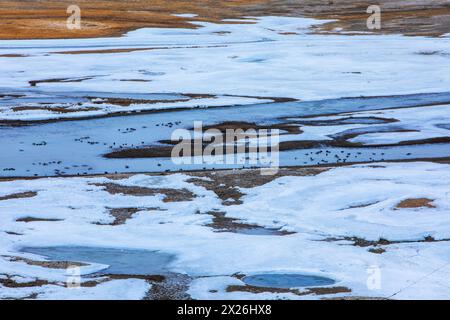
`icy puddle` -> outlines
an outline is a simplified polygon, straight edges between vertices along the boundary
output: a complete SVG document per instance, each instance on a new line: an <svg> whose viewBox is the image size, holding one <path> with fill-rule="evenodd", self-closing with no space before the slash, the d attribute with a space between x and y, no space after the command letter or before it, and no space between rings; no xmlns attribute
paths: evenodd
<svg viewBox="0 0 450 320"><path fill-rule="evenodd" d="M53 261L65 261L91 263L109 265L109 267L99 272L102 274L142 275L156 275L169 273L167 267L173 260L174 256L169 254L156 251L126 249L104 248L76 246L58 246L54 247L25 247L20 251L44 256Z"/></svg>
<svg viewBox="0 0 450 320"><path fill-rule="evenodd" d="M331 285L335 283L333 279L318 276L297 274L260 274L254 275L247 276L242 279L245 284L252 286L260 287L277 288L286 288L286 289L298 287L305 287L324 286Z"/></svg>

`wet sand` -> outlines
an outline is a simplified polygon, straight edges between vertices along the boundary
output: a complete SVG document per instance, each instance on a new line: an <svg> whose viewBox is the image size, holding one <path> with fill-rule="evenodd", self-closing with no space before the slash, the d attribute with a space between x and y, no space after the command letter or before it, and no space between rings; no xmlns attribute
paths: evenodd
<svg viewBox="0 0 450 320"><path fill-rule="evenodd" d="M253 0L213 1L203 0L185 1L181 0L167 1L156 0L152 1L138 0L125 2L116 0L109 1L95 0L81 0L76 2L81 7L82 27L79 31L66 29L66 20L69 16L66 12L67 7L74 2L70 0L31 0L29 1L3 1L0 10L0 39L40 39L81 38L119 36L129 31L145 27L196 28L189 20L219 22L224 19L234 19L249 16L266 16L270 15L287 16L302 16L321 19L335 19L336 21L321 26L314 31L327 33L342 32L367 32L366 20L369 15L366 11L367 7L374 4L372 0L330 0L324 1L306 0L301 2L285 0ZM450 4L445 0L428 1L422 0L401 1L397 0L378 0L382 10L382 29L375 32L388 34L397 33L409 35L438 36L450 32ZM198 14L195 18L174 16L173 14L187 14Z"/></svg>

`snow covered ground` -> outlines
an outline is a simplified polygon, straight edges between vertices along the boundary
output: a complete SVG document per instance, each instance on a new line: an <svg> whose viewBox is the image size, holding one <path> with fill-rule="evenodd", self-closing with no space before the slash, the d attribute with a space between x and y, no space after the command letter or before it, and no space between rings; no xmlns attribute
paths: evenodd
<svg viewBox="0 0 450 320"><path fill-rule="evenodd" d="M301 133L281 135L281 142L328 141L355 143L356 161L390 160L446 157L445 143L397 147L398 143L449 137L450 43L447 36L435 38L376 35L312 34L309 27L326 22L302 18L264 17L247 19L240 24L199 23L199 29L140 29L119 38L4 41L0 42L0 120L49 120L180 109L185 111L80 121L15 127L5 125L0 128L4 150L0 157L3 175L31 176L120 172L113 176L49 178L8 180L0 181L0 299L150 299L154 288L171 282L129 274L108 274L112 267L93 257L54 261L27 249L51 247L134 250L171 255L165 278L181 277L187 286L181 289L195 299L311 299L353 297L405 299L450 299L450 165L427 162L389 163L383 162L326 169L307 175L308 169L296 169L253 185L246 170L175 174L119 174L125 172L168 170L170 159L107 159L100 156L118 147L123 148L151 145L168 138L175 128L190 128L198 119L212 125L227 121L243 121L270 124L283 122L299 126ZM269 273L320 276L336 281L321 288L300 287L280 290L247 286L243 276ZM315 149L290 149L283 154L284 165L295 166L323 163L315 155L324 152L321 145ZM72 264L80 268L81 288L68 288L65 283L74 277L66 267ZM335 147L330 158L349 152L348 145ZM339 98L382 95L395 97L343 99Z"/></svg>
<svg viewBox="0 0 450 320"><path fill-rule="evenodd" d="M98 285L76 289L65 288L66 270L45 267L21 260L17 257L38 261L45 258L20 251L25 247L80 246L131 249L144 249L172 254L177 258L168 265L171 272L189 275L193 279L187 292L194 298L218 299L259 298L276 299L281 298L302 299L360 296L402 299L409 298L427 298L449 299L450 267L449 253L450 165L417 162L391 164L385 163L336 168L311 176L284 176L259 186L241 189L243 204L225 205L215 193L192 181L190 174L142 175L111 179L104 177L80 178L52 178L0 182L0 208L0 298L11 298L143 298L151 286L142 279L107 279L101 282L91 272L104 270L107 266L95 263L81 267L82 282L90 280L98 281ZM312 293L303 296L304 288L290 292L251 292L228 290L232 285L240 288L245 285L235 274L269 273L295 273L324 276L337 281L332 287L347 287L351 292L321 295ZM291 231L285 235L259 235L217 231L210 224L213 218L211 212L224 212L226 216L240 219L245 223ZM110 209L131 208L137 208L132 215L120 223L115 223ZM371 270L379 270L379 286L370 286ZM9 286L1 280L9 278L22 285ZM425 202L418 205L401 205L413 200ZM36 285L37 280L47 281L45 285ZM246 171L237 171L229 174L241 174Z"/></svg>
<svg viewBox="0 0 450 320"><path fill-rule="evenodd" d="M217 97L184 102L157 104L136 103L127 108L108 103L93 105L100 109L91 110L93 103L85 102L75 106L76 112L62 113L58 111L34 109L13 110L15 100L1 106L0 119L37 119L100 115L120 111L146 110L166 108L258 103L258 97L283 97L306 100L347 97L439 92L447 91L450 86L450 42L445 38L406 37L399 35L319 35L310 33L309 27L327 22L303 18L277 17L263 17L245 20L246 24L218 24L198 22L201 27L197 29L170 29L158 28L137 30L117 38L3 41L0 45L0 61L2 68L0 79L1 94L19 90L29 95L56 92L86 92L135 94L140 93L167 93L210 94ZM68 107L63 101L53 101L51 107ZM22 107L39 107L39 104L25 102ZM238 96L233 98L225 95Z"/></svg>

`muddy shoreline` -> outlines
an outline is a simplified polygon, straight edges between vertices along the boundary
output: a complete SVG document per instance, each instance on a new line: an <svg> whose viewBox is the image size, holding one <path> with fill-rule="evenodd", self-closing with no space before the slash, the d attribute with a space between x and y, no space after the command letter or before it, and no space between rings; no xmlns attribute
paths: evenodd
<svg viewBox="0 0 450 320"><path fill-rule="evenodd" d="M120 179L129 177L138 174L146 174L154 176L162 176L180 173L190 175L190 174L207 173L230 172L235 173L252 171L254 176L260 175L262 168L254 167L252 168L245 168L231 169L227 168L223 169L203 169L193 170L155 171L141 171L121 173L96 174L76 175L62 175L56 176L52 175L34 176L0 176L0 182L20 180L35 180L47 178L81 178L104 177L112 179ZM394 160L376 161L370 162L366 161L360 162L333 163L297 166L282 166L278 169L282 171L287 170L325 170L329 168L333 168L367 164L376 166L385 163L398 163L427 162L443 164L450 164L450 157L436 157L434 158L424 158L402 159Z"/></svg>

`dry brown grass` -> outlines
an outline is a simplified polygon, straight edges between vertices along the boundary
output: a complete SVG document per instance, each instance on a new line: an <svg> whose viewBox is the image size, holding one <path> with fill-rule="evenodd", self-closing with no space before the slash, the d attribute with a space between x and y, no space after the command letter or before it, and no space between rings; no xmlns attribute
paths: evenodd
<svg viewBox="0 0 450 320"><path fill-rule="evenodd" d="M228 18L241 18L245 16L279 15L286 16L303 16L338 20L321 27L318 31L331 31L338 26L346 31L366 31L366 8L375 3L371 0L329 0L325 1L309 0L298 1L280 0L173 0L134 0L130 1L108 0L79 0L75 2L81 7L82 21L82 30L70 30L66 28L66 20L68 16L66 9L74 0L46 0L10 1L1 1L0 14L0 39L82 38L120 35L128 31L144 27L174 27L191 28L196 27L186 18L173 16L172 13L198 13L196 20L216 22ZM450 23L450 6L447 0L436 0L431 2L427 0L379 0L383 14L383 33L402 33L412 35L426 35L437 36L448 32Z"/></svg>
<svg viewBox="0 0 450 320"><path fill-rule="evenodd" d="M397 209L408 208L435 208L435 205L432 204L433 200L426 198L410 198L412 199L407 199L400 202L396 207Z"/></svg>
<svg viewBox="0 0 450 320"><path fill-rule="evenodd" d="M70 30L66 28L66 20L69 15L65 12L68 6L74 4L72 0L31 0L27 1L2 1L0 12L0 39L73 38L95 37L119 35L130 30L145 27L175 27L190 28L195 27L184 18L172 16L171 13L198 13L203 21L218 21L222 19L238 17L244 14L249 14L253 5L268 2L264 0L238 0L218 1L198 0L194 1L176 0L167 1L159 0L148 1L144 0L122 1L116 0L77 0L76 4L81 8L82 22L82 30Z"/></svg>

